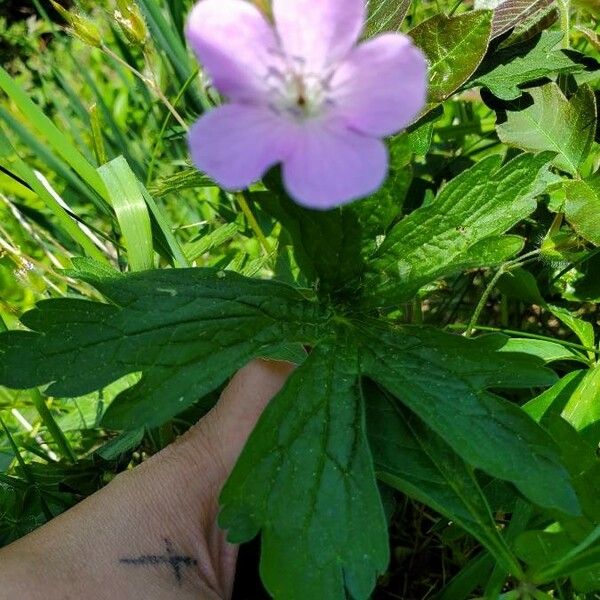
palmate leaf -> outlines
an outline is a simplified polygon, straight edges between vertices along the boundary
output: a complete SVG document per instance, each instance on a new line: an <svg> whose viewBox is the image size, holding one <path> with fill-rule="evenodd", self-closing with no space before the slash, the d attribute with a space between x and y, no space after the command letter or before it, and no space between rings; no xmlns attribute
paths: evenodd
<svg viewBox="0 0 600 600"><path fill-rule="evenodd" d="M451 447L462 470L452 483L462 489L457 498L445 487L428 486L413 473L411 492L420 489L421 498L439 509L444 496L471 532L488 544L513 573L519 567L500 539L492 533L493 523L472 475L460 459L491 474L512 481L530 498L543 505L575 514L579 506L552 439L516 406L484 392L484 388L547 385L556 379L553 373L540 367L541 362L531 357L498 352L507 339L500 335L475 341L421 327L392 331L375 323L366 325L345 321L330 340L322 340L263 414L222 494L223 510L220 521L233 542L244 542L262 531L264 552L260 571L270 592L277 598L342 598L345 587L353 598L367 598L376 574L385 564L381 503L376 497L369 452L364 440L363 410L357 392L359 377L365 375L381 384L436 431L427 452ZM413 428L407 440L405 424L381 423L377 415L369 414L371 435L387 431L397 445L414 444L415 431L420 434L427 429L409 416ZM392 456L394 447L383 448L375 439L372 443L379 464ZM451 458L447 456L444 476L449 487L452 476ZM367 390L366 405L370 412L374 406ZM474 487L464 491L468 479Z"/></svg>
<svg viewBox="0 0 600 600"><path fill-rule="evenodd" d="M299 290L274 282L247 279L234 274L202 269L165 270L123 275L85 261L77 263L79 277L93 284L112 304L70 299L44 301L23 320L34 331L11 331L0 335L0 384L21 388L50 383L51 394L75 396L101 387L127 373L142 372L142 380L112 403L104 423L121 428L163 423L221 383L250 357L267 355L287 343L302 342L313 350L264 412L223 492L221 521L233 541L248 540L261 531L263 535L262 573L268 588L280 599L342 600L347 592L358 600L366 599L387 563L388 555L384 514L375 483L371 453L365 431L365 409L359 386L362 375L371 378L391 393L430 428L470 466L515 483L524 494L542 506L575 513L578 504L549 436L518 407L483 391L488 388L541 386L551 383L554 377L537 358L500 351L506 340L503 336L472 340L422 327L395 329L376 321L366 323L305 298Z"/></svg>
<svg viewBox="0 0 600 600"><path fill-rule="evenodd" d="M205 269L164 270L131 274L125 277L109 269L100 269L85 261L77 261L77 277L93 284L113 304L106 304L75 299L59 299L40 302L37 308L23 316L22 320L32 331L7 332L0 340L0 384L16 388L27 388L52 383L47 391L50 395L76 397L99 389L129 373L143 373L139 383L121 394L111 405L104 418L105 426L121 429L160 425L218 386L252 358L266 354L283 341L309 342L315 337L319 319L318 308L297 291L283 284L245 279L235 274Z"/></svg>
<svg viewBox="0 0 600 600"><path fill-rule="evenodd" d="M520 155L503 166L501 156L490 156L455 178L444 187L433 202L416 210L394 226L368 266L364 276L365 294L364 303L370 306L392 305L409 300L425 285L441 277L472 267L491 266L502 263L521 249L522 241L512 236L501 237L508 230L536 209L535 196L545 188L540 176L554 156L548 152L535 155Z"/></svg>

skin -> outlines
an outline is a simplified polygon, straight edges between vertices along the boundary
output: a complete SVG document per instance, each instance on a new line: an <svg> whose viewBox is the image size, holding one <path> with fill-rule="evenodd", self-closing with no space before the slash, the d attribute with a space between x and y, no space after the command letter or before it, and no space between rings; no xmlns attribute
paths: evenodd
<svg viewBox="0 0 600 600"><path fill-rule="evenodd" d="M279 391L293 368L287 363L254 361L236 374L214 408L186 434L174 443L133 470L121 474L103 489L39 529L0 551L0 595L4 598L25 598L29 600L104 599L152 600L198 598L210 600L231 597L238 549L226 541L224 532L217 528L218 495L255 423L270 399ZM176 569L161 558L148 559L149 555L168 557L167 548L186 562Z"/></svg>

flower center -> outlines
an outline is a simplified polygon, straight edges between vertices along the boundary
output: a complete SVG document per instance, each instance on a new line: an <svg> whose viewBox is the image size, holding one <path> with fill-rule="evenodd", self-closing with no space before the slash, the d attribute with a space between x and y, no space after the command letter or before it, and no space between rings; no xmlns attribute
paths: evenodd
<svg viewBox="0 0 600 600"><path fill-rule="evenodd" d="M298 121L303 121L315 118L323 114L332 103L329 86L330 75L326 75L307 72L303 59L278 56L274 64L270 66L267 77L267 85L271 94L271 107L277 112L290 117Z"/></svg>

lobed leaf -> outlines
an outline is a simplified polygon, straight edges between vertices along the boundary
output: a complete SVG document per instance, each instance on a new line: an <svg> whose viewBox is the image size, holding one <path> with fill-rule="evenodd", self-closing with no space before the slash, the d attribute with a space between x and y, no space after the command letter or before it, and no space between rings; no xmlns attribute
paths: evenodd
<svg viewBox="0 0 600 600"><path fill-rule="evenodd" d="M78 260L78 277L93 284L112 304L73 299L59 299L41 302L21 319L32 331L11 331L0 335L0 385L23 389L48 384L49 395L75 397L97 390L130 373L141 372L143 377L135 386L124 391L111 404L104 418L106 427L133 429L142 426L160 425L218 386L250 360L281 344L282 340L304 342L314 340L320 317L318 308L294 289L279 283L247 279L233 273L204 269L161 270L123 275Z"/></svg>
<svg viewBox="0 0 600 600"><path fill-rule="evenodd" d="M521 568L499 532L484 494L479 485L472 468L468 465L436 434L398 402L372 384L367 384L365 392L369 440L373 453L378 478L404 493L430 506L467 531L482 543L508 572L519 573Z"/></svg>
<svg viewBox="0 0 600 600"><path fill-rule="evenodd" d="M221 495L222 511L218 522L229 531L230 542L243 542L262 532L261 574L268 590L275 598L303 600L307 598L341 599L346 597L345 589L356 600L368 598L374 586L376 577L385 570L389 557L386 522L374 475L371 456L365 434L364 411L357 388L358 357L355 345L330 342L320 343L302 366L298 368L261 417Z"/></svg>
<svg viewBox="0 0 600 600"><path fill-rule="evenodd" d="M582 72L583 66L575 61L559 46L563 36L561 32L552 31L543 33L534 39L515 44L494 53L482 63L474 78L469 85L487 87L494 95L503 100L510 101L518 98L523 94L522 85L553 75Z"/></svg>
<svg viewBox="0 0 600 600"><path fill-rule="evenodd" d="M364 279L366 294L364 301L367 305L391 305L409 300L425 285L443 276L468 268L497 265L522 248L522 242L512 237L500 236L536 209L535 197L545 187L540 177L553 155L548 153L536 155L520 155L501 167L501 156L490 156L456 177L442 189L435 201L416 210L394 226L368 266Z"/></svg>
<svg viewBox="0 0 600 600"><path fill-rule="evenodd" d="M502 336L488 336L472 340L421 327L406 327L400 333L384 332L378 333L372 328L364 330L362 364L363 372L392 394L418 416L471 466L482 469L494 477L510 481L528 498L541 506L556 508L567 513L578 514L579 506L567 473L560 461L558 449L550 437L526 414L516 405L484 391L488 388L517 388L551 384L555 379L554 373L541 367L537 359L525 355L499 352L507 340Z"/></svg>
<svg viewBox="0 0 600 600"><path fill-rule="evenodd" d="M552 151L557 153L554 163L558 167L572 174L576 174L590 151L594 138L596 126L596 103L593 90L587 85L583 85L569 101L554 82L544 86L528 90L532 103L522 110L507 112L506 121L497 126L498 135L503 142L531 152Z"/></svg>

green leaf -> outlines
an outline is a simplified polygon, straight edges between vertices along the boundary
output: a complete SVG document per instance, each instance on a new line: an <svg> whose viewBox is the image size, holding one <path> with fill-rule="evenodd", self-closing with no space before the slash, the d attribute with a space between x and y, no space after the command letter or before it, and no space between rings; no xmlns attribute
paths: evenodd
<svg viewBox="0 0 600 600"><path fill-rule="evenodd" d="M471 468L437 435L395 400L372 384L365 387L369 440L373 454L378 478L404 493L430 506L467 531L477 539L490 551L505 570L519 576L521 569L498 530L485 497Z"/></svg>
<svg viewBox="0 0 600 600"><path fill-rule="evenodd" d="M162 178L153 183L149 191L156 199L162 199L172 194L186 190L210 187L216 187L215 182L199 171L194 167L186 167L171 175Z"/></svg>
<svg viewBox="0 0 600 600"><path fill-rule="evenodd" d="M416 414L469 464L503 480L511 481L528 498L539 505L558 509L568 513L578 513L579 507L567 473L560 462L558 450L551 438L525 413L516 405L483 391L487 388L517 388L552 384L556 375L540 366L540 361L527 355L498 352L506 342L504 336L486 336L473 340L421 327L405 327L400 335L364 328L363 334L362 371L391 393Z"/></svg>
<svg viewBox="0 0 600 600"><path fill-rule="evenodd" d="M498 287L502 293L511 298L522 300L530 304L545 305L545 300L541 294L535 277L528 271L522 268L515 268L503 274L498 283Z"/></svg>
<svg viewBox="0 0 600 600"><path fill-rule="evenodd" d="M571 425L554 412L544 418L545 427L559 444L564 463L570 472L582 506L582 515L577 517L559 515L559 521L548 526L545 531L530 531L517 539L516 550L531 567L528 578L537 582L546 582L561 577L569 576L575 589L586 591L597 590L600 579L600 536L598 528L600 513L597 499L600 491L600 464L596 456L597 440L585 441Z"/></svg>
<svg viewBox="0 0 600 600"><path fill-rule="evenodd" d="M248 541L262 530L261 574L266 587L274 597L283 599L341 599L346 597L345 589L353 599L367 600L374 586L376 577L385 570L389 557L386 523L374 476L372 461L364 430L364 411L357 388L358 362L356 348L351 345L322 343L315 348L305 363L294 372L283 389L271 402L257 425L221 495L222 511L219 519L220 525L228 530L230 542Z"/></svg>
<svg viewBox="0 0 600 600"><path fill-rule="evenodd" d="M465 600L472 597L472 593L478 588L483 587L486 581L488 581L494 569L495 563L494 558L487 552L482 552L473 557L450 581L441 591L440 593L435 596L436 600Z"/></svg>
<svg viewBox="0 0 600 600"><path fill-rule="evenodd" d="M120 157L97 169L105 185L122 233L131 271L142 271L152 269L154 262L151 221L146 203L139 187L137 179L124 158Z"/></svg>
<svg viewBox="0 0 600 600"><path fill-rule="evenodd" d="M46 207L54 216L56 222L66 235L79 245L86 255L95 260L103 262L108 262L102 251L95 246L92 240L69 213L57 200L43 184L35 172L17 153L2 128L0 128L0 158L7 162L11 158L11 168L16 176L22 179L39 197L44 203Z"/></svg>
<svg viewBox="0 0 600 600"><path fill-rule="evenodd" d="M430 149L432 143L434 128L434 120L415 124L414 128L409 129L407 133L411 150L416 154L420 156L426 156ZM434 115L433 111L430 115Z"/></svg>
<svg viewBox="0 0 600 600"><path fill-rule="evenodd" d="M175 267L181 268L190 266L179 243L174 236L172 229L163 211L158 205L142 184L138 181L139 188L152 217L152 224L155 244L162 254L167 256Z"/></svg>
<svg viewBox="0 0 600 600"><path fill-rule="evenodd" d="M535 566L542 567L558 560L568 552L573 547L573 543L565 532L555 531L527 531L520 535L516 541L515 548L520 558L530 565Z"/></svg>
<svg viewBox="0 0 600 600"><path fill-rule="evenodd" d="M561 32L544 32L538 37L495 52L491 57L483 62L474 78L469 85L487 87L494 95L503 100L510 101L521 97L523 91L520 86L527 83L554 75L580 72L583 66L573 61L559 46L563 36Z"/></svg>
<svg viewBox="0 0 600 600"><path fill-rule="evenodd" d="M598 568L600 564L600 524L583 540L575 546L564 532L531 532L524 538L519 539L519 549L524 558L533 565L540 565L530 573L531 581L535 583L544 583L580 572Z"/></svg>
<svg viewBox="0 0 600 600"><path fill-rule="evenodd" d="M577 387L573 392L562 411L562 416L566 420L578 431L585 433L586 429L592 428L590 438L597 441L598 435L598 425L600 422L600 366L597 366L587 371Z"/></svg>
<svg viewBox="0 0 600 600"><path fill-rule="evenodd" d="M543 340L524 338L510 338L501 351L527 354L538 357L546 363L565 360L572 360L586 363L585 358L581 356L578 352L571 348L563 345L558 342Z"/></svg>
<svg viewBox="0 0 600 600"><path fill-rule="evenodd" d="M185 254L187 259L192 262L211 250L230 241L238 235L239 229L237 223L228 223L218 227L218 228L211 232L201 236L196 240L190 242L184 247Z"/></svg>
<svg viewBox="0 0 600 600"><path fill-rule="evenodd" d="M486 53L491 32L492 11L475 11L452 17L440 14L425 21L410 31L410 35L418 46L425 52L429 63L429 104L426 111L449 97L463 84L467 81L476 70Z"/></svg>
<svg viewBox="0 0 600 600"><path fill-rule="evenodd" d="M554 163L558 167L572 174L576 174L589 153L594 139L596 124L596 104L593 90L587 85L582 86L571 99L567 100L555 82L544 86L528 90L534 103L522 110L508 112L506 121L497 126L498 135L504 143L529 151L540 151L549 150L557 153Z"/></svg>
<svg viewBox="0 0 600 600"><path fill-rule="evenodd" d="M95 454L108 461L112 460L116 460L124 454L133 450L141 444L144 436L144 429L142 428L127 431L114 438L96 450Z"/></svg>
<svg viewBox="0 0 600 600"><path fill-rule="evenodd" d="M498 286L501 291L509 297L542 307L550 312L555 316L577 335L582 345L593 351L595 338L592 324L575 316L566 309L547 303L540 292L536 279L528 270L517 268L505 273L501 278Z"/></svg>
<svg viewBox="0 0 600 600"><path fill-rule="evenodd" d="M399 31L401 25L411 5L411 0L368 0L367 4L368 14L365 31L365 37L369 38L385 31Z"/></svg>
<svg viewBox="0 0 600 600"><path fill-rule="evenodd" d="M356 212L345 208L340 208L324 212L304 208L290 200L281 190L277 192L253 194L253 198L260 203L261 208L281 222L292 238L295 258L303 273L310 282L315 282L320 291L325 294L338 290L352 284L365 267L361 251L362 241L361 227ZM276 188L267 180L272 190Z"/></svg>
<svg viewBox="0 0 600 600"><path fill-rule="evenodd" d="M551 387L538 396L529 401L523 406L523 410L533 418L536 422L542 422L548 415L560 413L579 384L587 371L579 370L567 374Z"/></svg>
<svg viewBox="0 0 600 600"><path fill-rule="evenodd" d="M600 247L600 172L596 172L592 177L582 180L570 180L564 182L565 201L563 207L565 217L578 235L595 245Z"/></svg>
<svg viewBox="0 0 600 600"><path fill-rule="evenodd" d="M370 305L392 305L409 300L425 285L443 276L458 272L466 268L489 266L500 263L521 249L522 241L513 237L501 238L501 235L536 209L535 196L543 190L544 185L540 176L553 155L545 153L537 155L520 155L501 167L501 156L490 156L453 179L442 189L434 201L416 210L394 226L368 266L368 270L365 274L366 303Z"/></svg>
<svg viewBox="0 0 600 600"><path fill-rule="evenodd" d="M544 302L543 305L546 308L572 331L575 333L582 345L590 349L592 353L592 360L595 356L593 350L595 343L595 336L593 324L575 316L565 308L552 305Z"/></svg>
<svg viewBox="0 0 600 600"><path fill-rule="evenodd" d="M104 418L104 425L117 429L160 425L217 387L252 358L261 356L271 347L280 345L282 340L304 342L314 340L319 314L316 306L302 297L299 292L283 284L246 279L233 273L204 269L187 269L140 272L124 275L77 260L78 271L74 276L92 283L112 304L73 299L58 299L40 302L37 308L23 316L22 322L33 331L11 331L0 335L0 385L21 389L48 384L47 395L75 397L97 390L130 373L142 372L141 381L118 396L109 407Z"/></svg>

